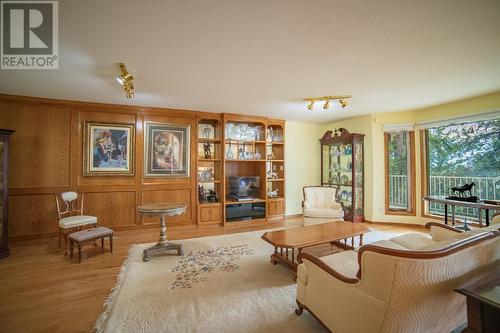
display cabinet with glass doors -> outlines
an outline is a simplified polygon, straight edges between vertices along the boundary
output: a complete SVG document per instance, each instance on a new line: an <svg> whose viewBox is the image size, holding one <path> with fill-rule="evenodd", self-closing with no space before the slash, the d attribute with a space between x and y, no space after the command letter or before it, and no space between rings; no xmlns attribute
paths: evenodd
<svg viewBox="0 0 500 333"><path fill-rule="evenodd" d="M350 132L344 128L340 128L333 131L327 131L320 140L321 146L321 186L331 186L337 188L337 200L342 204L344 211L344 220L355 222L360 222L364 221L364 135Z"/></svg>

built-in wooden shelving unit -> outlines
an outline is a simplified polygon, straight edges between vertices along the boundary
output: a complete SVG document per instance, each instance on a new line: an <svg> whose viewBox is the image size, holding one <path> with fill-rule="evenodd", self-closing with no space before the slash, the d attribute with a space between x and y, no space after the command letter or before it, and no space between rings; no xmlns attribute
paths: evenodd
<svg viewBox="0 0 500 333"><path fill-rule="evenodd" d="M198 201L197 217L198 225L222 225L223 217L223 211L222 207L223 203L222 189L223 183L223 138L222 115L218 114L203 113L197 116L197 158L196 169Z"/></svg>
<svg viewBox="0 0 500 333"><path fill-rule="evenodd" d="M220 114L200 113L197 118L197 183L199 192L198 201L198 225L226 225L257 224L283 220L285 211L285 177L284 140L285 122L281 120L272 120L262 117L253 117L235 114ZM259 177L259 192L255 199L250 201L238 201L228 197L229 177ZM256 209L265 209L265 218L233 220L229 221L226 218L226 206L231 205L241 205L246 204L255 205ZM212 202L214 197L206 196L209 190L216 194L217 202ZM273 190L276 196L270 197Z"/></svg>

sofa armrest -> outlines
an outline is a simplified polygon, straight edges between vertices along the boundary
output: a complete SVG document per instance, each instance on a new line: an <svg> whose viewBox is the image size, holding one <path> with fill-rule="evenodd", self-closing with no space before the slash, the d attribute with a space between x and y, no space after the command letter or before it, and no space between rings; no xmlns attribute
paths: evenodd
<svg viewBox="0 0 500 333"><path fill-rule="evenodd" d="M425 225L425 229L430 229L432 239L438 241L449 239L457 236L457 234L465 232L461 230L445 224L436 222L430 222Z"/></svg>
<svg viewBox="0 0 500 333"><path fill-rule="evenodd" d="M353 278L347 277L338 272L319 258L307 252L304 252L299 254L297 259L300 264L305 260L309 261L324 271L338 280L347 283L353 284L359 282L359 278Z"/></svg>
<svg viewBox="0 0 500 333"><path fill-rule="evenodd" d="M303 200L302 203L302 208L306 208L306 209L310 208L310 207L309 203L305 200Z"/></svg>

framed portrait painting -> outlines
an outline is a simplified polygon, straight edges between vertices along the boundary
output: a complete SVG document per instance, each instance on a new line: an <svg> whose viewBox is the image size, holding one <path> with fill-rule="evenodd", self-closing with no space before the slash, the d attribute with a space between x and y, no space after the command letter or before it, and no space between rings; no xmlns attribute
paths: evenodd
<svg viewBox="0 0 500 333"><path fill-rule="evenodd" d="M145 127L145 145L144 150L145 154L144 177L189 177L190 167L190 126L177 124L165 124L146 122Z"/></svg>
<svg viewBox="0 0 500 333"><path fill-rule="evenodd" d="M134 150L135 124L116 123L85 122L84 143L84 154L83 159L84 163L83 170L85 176L123 175L130 176L134 176Z"/></svg>

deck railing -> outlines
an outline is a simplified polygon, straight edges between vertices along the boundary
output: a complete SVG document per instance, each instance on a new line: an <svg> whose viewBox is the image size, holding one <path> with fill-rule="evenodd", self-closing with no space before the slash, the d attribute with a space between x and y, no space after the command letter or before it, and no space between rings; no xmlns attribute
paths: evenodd
<svg viewBox="0 0 500 333"><path fill-rule="evenodd" d="M429 176L429 195L450 195L450 188L468 183L474 182L475 185L471 193L481 199L500 200L500 177L467 177L445 176ZM389 204L390 208L403 209L407 208L407 179L405 175L389 175ZM455 216L461 218L478 219L479 213L477 209L456 206L455 209ZM444 205L441 204L429 203L429 213L437 215L444 215Z"/></svg>
<svg viewBox="0 0 500 333"><path fill-rule="evenodd" d="M394 209L407 209L408 189L408 184L406 175L389 175L389 208Z"/></svg>

